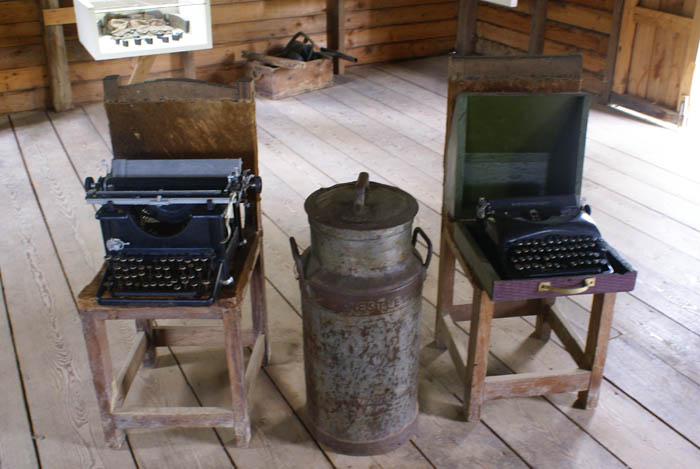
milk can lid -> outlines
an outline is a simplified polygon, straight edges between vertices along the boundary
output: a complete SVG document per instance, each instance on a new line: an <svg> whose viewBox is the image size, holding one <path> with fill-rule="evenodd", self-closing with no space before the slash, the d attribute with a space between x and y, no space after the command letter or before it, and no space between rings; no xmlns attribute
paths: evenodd
<svg viewBox="0 0 700 469"><path fill-rule="evenodd" d="M378 183L369 182L369 174L362 172L356 182L338 184L334 186L317 190L306 199L305 208L311 222L315 222L335 228L366 231L385 229L401 225L412 220L418 211L418 205L414 197L398 188Z"/></svg>

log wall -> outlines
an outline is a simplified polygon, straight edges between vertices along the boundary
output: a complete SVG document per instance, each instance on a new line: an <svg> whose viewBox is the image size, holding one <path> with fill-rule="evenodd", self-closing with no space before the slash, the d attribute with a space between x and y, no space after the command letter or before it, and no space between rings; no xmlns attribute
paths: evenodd
<svg viewBox="0 0 700 469"><path fill-rule="evenodd" d="M328 0L212 0L213 46L211 50L195 51L194 58L198 78L218 82L231 82L242 75L242 50L265 52L282 47L293 33L304 29L319 45L327 45ZM360 64L441 54L454 47L457 10L457 1L427 0L345 0L345 44L347 53L358 57ZM0 114L48 107L50 102L39 0L0 0ZM585 73L584 88L589 91L601 92L612 19L612 0L549 0L545 39L545 53L583 53ZM520 0L517 8L509 9L481 2L478 9L478 52L490 54L521 54L527 52L530 27L530 12L535 0ZM74 104L102 100L101 78L116 73L128 78L137 59L94 61L78 41L76 25L64 25ZM183 76L183 54L168 54L157 57L150 77ZM64 0L61 6L71 6L71 0Z"/></svg>

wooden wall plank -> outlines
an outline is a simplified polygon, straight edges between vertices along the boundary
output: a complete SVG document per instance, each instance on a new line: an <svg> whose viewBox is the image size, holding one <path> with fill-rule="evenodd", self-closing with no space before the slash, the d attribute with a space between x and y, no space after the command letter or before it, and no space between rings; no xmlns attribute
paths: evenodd
<svg viewBox="0 0 700 469"><path fill-rule="evenodd" d="M445 53L454 46L454 36L447 36L449 37L387 44L381 44L348 49L347 53L358 58L363 64L416 57L421 57Z"/></svg>
<svg viewBox="0 0 700 469"><path fill-rule="evenodd" d="M649 79L649 65L652 58L653 46L656 34L656 30L653 26L646 24L637 24L627 86L627 93L642 98L646 97L646 92Z"/></svg>
<svg viewBox="0 0 700 469"><path fill-rule="evenodd" d="M40 17L40 13L37 2L32 0L13 0L0 2L0 24L5 24L38 21Z"/></svg>
<svg viewBox="0 0 700 469"><path fill-rule="evenodd" d="M437 37L444 37L447 35L454 35L456 31L456 23L451 20L446 21L441 21L402 25L396 25L367 29L361 29L351 30L347 32L346 46L350 48L381 43L381 44L426 39Z"/></svg>
<svg viewBox="0 0 700 469"><path fill-rule="evenodd" d="M606 11L591 8L557 0L553 0L548 3L547 14L547 19L607 34L611 32L611 13ZM515 10L525 13L532 11L532 4L534 0L519 0L518 5Z"/></svg>
<svg viewBox="0 0 700 469"><path fill-rule="evenodd" d="M456 19L457 15L457 6L455 2L446 2L442 3L372 10L350 11L346 12L346 18L345 25L346 29L371 28L380 26L395 25L450 19Z"/></svg>
<svg viewBox="0 0 700 469"><path fill-rule="evenodd" d="M309 34L326 32L326 14L318 14L320 15L307 16L292 18L264 20L250 22L221 25L215 26L212 31L214 44L229 43L231 42L246 41L252 38L260 39L279 38L289 40L297 31L302 30Z"/></svg>
<svg viewBox="0 0 700 469"><path fill-rule="evenodd" d="M21 22L23 23L0 24L0 47L5 47L29 44L37 44L41 43L42 37L42 28L40 22Z"/></svg>
<svg viewBox="0 0 700 469"><path fill-rule="evenodd" d="M551 40L575 46L578 48L591 50L601 54L606 54L608 49L608 37L603 34L550 21L546 24L545 33L545 38ZM478 14L478 19L492 24L504 27L524 33L529 33L531 21L529 16L521 13L504 8L490 5L483 3L479 5Z"/></svg>
<svg viewBox="0 0 700 469"><path fill-rule="evenodd" d="M282 0L263 0L265 1L235 2L212 6L211 11L212 21L213 25L257 21L271 19L290 18L315 14L321 14L327 11L325 0L300 0L296 1Z"/></svg>

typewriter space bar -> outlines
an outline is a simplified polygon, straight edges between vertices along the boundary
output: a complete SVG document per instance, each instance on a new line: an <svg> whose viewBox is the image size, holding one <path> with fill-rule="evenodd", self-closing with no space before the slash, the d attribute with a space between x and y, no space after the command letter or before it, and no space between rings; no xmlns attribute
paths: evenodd
<svg viewBox="0 0 700 469"><path fill-rule="evenodd" d="M156 298L175 298L192 297L197 296L197 291L175 291L171 290L167 291L154 291L112 291L112 296L117 297L125 298L123 297Z"/></svg>

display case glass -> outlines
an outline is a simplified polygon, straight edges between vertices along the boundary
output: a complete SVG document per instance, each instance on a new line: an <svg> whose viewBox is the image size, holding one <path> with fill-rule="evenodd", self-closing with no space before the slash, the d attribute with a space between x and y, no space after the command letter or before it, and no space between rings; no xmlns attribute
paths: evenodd
<svg viewBox="0 0 700 469"><path fill-rule="evenodd" d="M99 60L204 49L212 47L212 39L209 0L75 0L75 9L80 41L95 59Z"/></svg>

